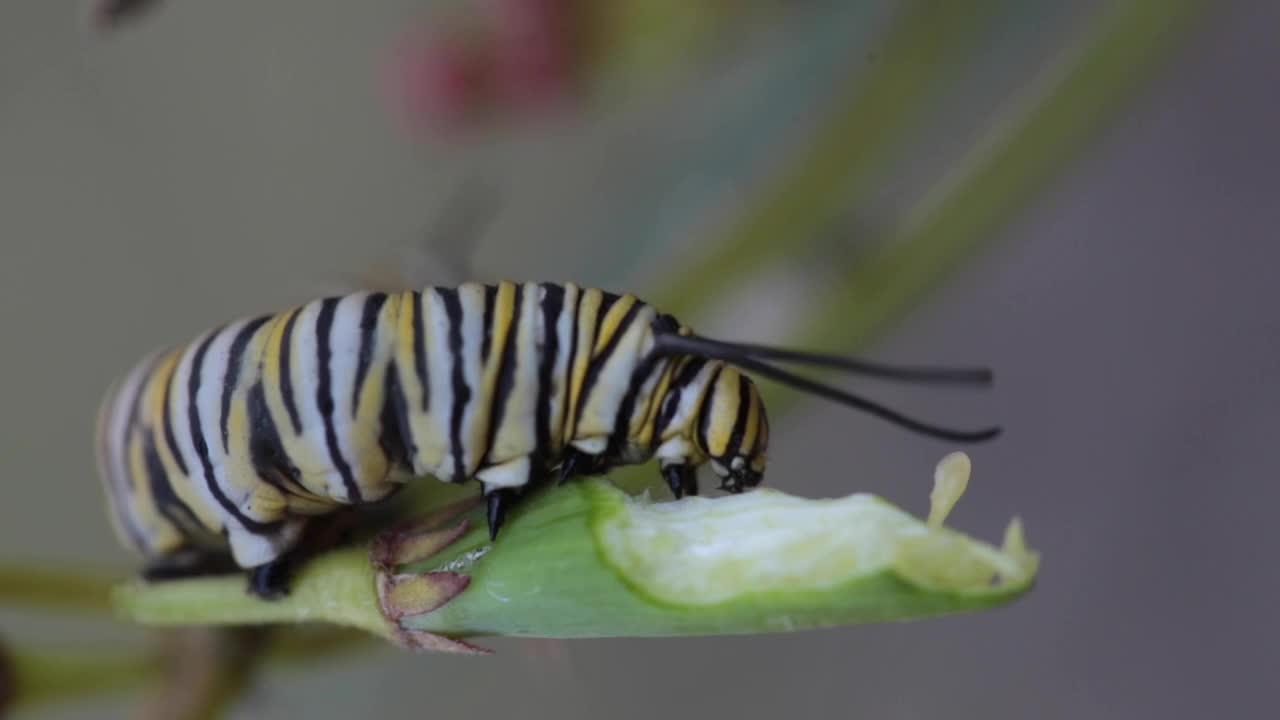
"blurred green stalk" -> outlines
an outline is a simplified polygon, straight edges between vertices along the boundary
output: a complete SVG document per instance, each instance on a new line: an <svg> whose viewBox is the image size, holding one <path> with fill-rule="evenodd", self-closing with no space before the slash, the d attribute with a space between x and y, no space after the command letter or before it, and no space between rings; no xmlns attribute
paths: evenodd
<svg viewBox="0 0 1280 720"><path fill-rule="evenodd" d="M1003 4L995 0L951 3L909 2L884 39L874 64L849 76L847 92L831 111L833 117L800 154L735 221L730 232L712 254L695 261L656 294L655 303L672 313L687 313L711 298L741 283L762 266L783 257L795 247L788 240L815 238L848 209L852 198L871 189L888 159L895 156L904 137L922 121L919 111L932 92L964 65L964 58Z"/></svg>
<svg viewBox="0 0 1280 720"><path fill-rule="evenodd" d="M154 636L157 641L147 652L98 650L38 649L22 645L8 646L0 641L0 717L7 717L6 711L53 703L74 703L87 698L145 690L151 691L150 703L162 705L163 717L188 720L215 716L237 697L260 660L299 665L357 649L374 647L367 635L338 628L318 627L304 633L301 629L274 637L265 655L259 657L257 650L265 645L260 629L249 632L220 628L218 632L202 629L184 633L162 632ZM182 704L187 711L176 712L175 705Z"/></svg>
<svg viewBox="0 0 1280 720"><path fill-rule="evenodd" d="M22 606L45 610L53 610L95 613L106 613L111 611L110 595L115 580L85 574L82 570L58 569L8 564L0 566L0 603L9 606Z"/></svg>
<svg viewBox="0 0 1280 720"><path fill-rule="evenodd" d="M842 348L863 341L888 327L968 258L998 238L999 231L1088 150L1087 145L1140 86L1143 79L1206 4L1200 0L1130 0L1108 5L1081 45L1073 49L1058 66L1047 69L1036 97L1016 100L1022 112L986 145L977 149L966 166L941 180L933 194L895 237L886 238L878 253L863 259L838 285L838 291L823 304L832 309L802 330L797 339L800 343Z"/></svg>
<svg viewBox="0 0 1280 720"><path fill-rule="evenodd" d="M153 676L155 667L150 658L121 653L77 653L17 648L7 650L0 648L5 657L0 661L0 716L10 707L23 707L53 701L64 702L94 695L131 690L143 685Z"/></svg>
<svg viewBox="0 0 1280 720"><path fill-rule="evenodd" d="M1035 92L1010 103L1017 112L972 153L967 163L941 179L913 216L838 279L811 320L786 342L801 347L845 350L861 346L895 322L968 260L999 238L999 232L1087 150L1088 144L1123 105L1207 4L1200 0L1132 0L1105 6L1077 45L1044 72ZM886 50L885 68L854 89L842 105L845 109L773 190L711 256L655 301L666 310L682 313L708 292L750 282L754 273L781 259L790 245L779 239L812 237L828 224L836 207L855 205L879 151L867 146L889 145L897 126L909 124L906 113L917 106L926 78L915 76L926 56L938 61L945 48L923 49L942 25L937 4L923 3L926 7L904 17L896 39ZM796 392L769 383L761 388L773 416L800 398ZM967 20L982 14L967 3L943 4L962 15L944 36L957 43ZM894 89L898 82L919 82L917 91ZM627 483L641 482L627 471Z"/></svg>

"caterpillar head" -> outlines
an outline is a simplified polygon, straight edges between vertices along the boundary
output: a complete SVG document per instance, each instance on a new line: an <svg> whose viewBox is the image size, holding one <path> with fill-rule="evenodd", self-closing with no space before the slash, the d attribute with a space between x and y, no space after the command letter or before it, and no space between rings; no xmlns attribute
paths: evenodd
<svg viewBox="0 0 1280 720"><path fill-rule="evenodd" d="M692 430L694 445L708 461L714 471L721 479L721 489L736 492L759 485L765 469L768 438L768 424L764 406L756 386L748 377L732 367L716 363L719 367L712 372Z"/></svg>
<svg viewBox="0 0 1280 720"><path fill-rule="evenodd" d="M921 434L953 442L983 442L999 435L999 427L970 430L951 429L917 420L863 397L777 367L771 360L822 368L836 372L903 382L972 385L990 385L992 372L982 368L896 367L848 357L806 352L759 345L725 342L697 336L685 327L677 331L657 329L653 351L656 356L685 357L667 392L657 419L657 430L663 441L656 453L668 483L677 494L697 491L691 461L705 459L722 479L721 488L735 493L759 484L763 478L768 440L768 424L763 404L754 383L737 368L768 378L799 391L868 413Z"/></svg>
<svg viewBox="0 0 1280 720"><path fill-rule="evenodd" d="M707 463L721 479L720 488L734 493L760 485L765 470L769 431L765 409L756 385L744 374L724 361L710 361L704 358L691 358L684 362L676 372L663 400L657 420L657 431L663 439L655 454L669 483L678 496L684 493L696 494L696 467Z"/></svg>

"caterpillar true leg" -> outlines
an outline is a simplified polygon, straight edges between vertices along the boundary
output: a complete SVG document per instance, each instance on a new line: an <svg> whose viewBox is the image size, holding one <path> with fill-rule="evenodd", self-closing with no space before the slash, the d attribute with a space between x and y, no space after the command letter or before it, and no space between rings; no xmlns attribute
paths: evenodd
<svg viewBox="0 0 1280 720"><path fill-rule="evenodd" d="M488 491L486 494L488 527L491 541L496 540L497 534L505 520L508 512L518 499L516 490L509 488L498 488Z"/></svg>
<svg viewBox="0 0 1280 720"><path fill-rule="evenodd" d="M573 477L584 476L596 476L605 474L613 467L613 463L604 455L591 455L575 448L570 447L565 453L560 466L560 476L558 481L562 484Z"/></svg>
<svg viewBox="0 0 1280 720"><path fill-rule="evenodd" d="M187 552L167 558L156 559L145 566L140 574L143 579L148 581L167 580L229 572L238 568L230 556Z"/></svg>
<svg viewBox="0 0 1280 720"><path fill-rule="evenodd" d="M294 553L287 553L265 564L252 568L249 573L248 584L248 589L250 593L266 600L278 599L288 594L291 579L294 568Z"/></svg>
<svg viewBox="0 0 1280 720"><path fill-rule="evenodd" d="M684 495L695 496L699 495L699 490L695 467L687 464L672 464L663 466L661 472L676 499L681 499Z"/></svg>

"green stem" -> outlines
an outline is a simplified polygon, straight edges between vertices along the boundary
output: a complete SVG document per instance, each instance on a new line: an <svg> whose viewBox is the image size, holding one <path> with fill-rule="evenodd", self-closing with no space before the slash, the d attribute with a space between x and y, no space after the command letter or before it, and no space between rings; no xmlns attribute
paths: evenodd
<svg viewBox="0 0 1280 720"><path fill-rule="evenodd" d="M165 665L150 653L80 653L19 647L0 651L0 717L4 717L3 709L15 707L27 709L44 704L74 702L98 696L131 692L144 688L162 690L171 679L165 676ZM275 636L264 660L273 664L297 665L317 662L337 655L374 647L366 633L356 633L328 627L292 628ZM244 671L254 664L250 658L248 663L212 665L211 670L220 674L209 695L194 704L190 718L216 717L216 711L234 700L248 676Z"/></svg>
<svg viewBox="0 0 1280 720"><path fill-rule="evenodd" d="M265 602L247 593L244 578L239 575L147 584L140 581L119 586L114 595L116 605L129 619L156 625L239 625L281 623L324 622L360 629L389 639L393 633L387 621L379 614L373 571L366 547L351 547L328 553L306 564L294 580L290 595L277 601Z"/></svg>
<svg viewBox="0 0 1280 720"><path fill-rule="evenodd" d="M70 701L90 696L128 691L144 685L154 677L156 666L147 658L136 655L113 653L74 653L63 651L37 651L21 648L8 650L8 664L11 672L14 706L23 707L51 701Z"/></svg>
<svg viewBox="0 0 1280 720"><path fill-rule="evenodd" d="M8 565L0 567L0 604L26 606L44 610L65 610L94 613L108 613L112 610L110 598L114 580L85 574L82 570L65 570Z"/></svg>

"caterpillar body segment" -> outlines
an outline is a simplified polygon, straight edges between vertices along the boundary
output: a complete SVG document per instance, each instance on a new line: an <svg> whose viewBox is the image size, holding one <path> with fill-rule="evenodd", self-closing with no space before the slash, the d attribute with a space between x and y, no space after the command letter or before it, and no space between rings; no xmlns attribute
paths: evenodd
<svg viewBox="0 0 1280 720"><path fill-rule="evenodd" d="M793 377L747 353L784 352L705 339L634 296L566 284L501 282L393 293L366 292L317 300L281 313L241 320L210 331L184 346L149 356L112 387L98 417L98 462L117 536L146 559L150 576L182 575L236 567L250 571L250 591L270 598L287 591L287 562L314 518L385 498L413 478L431 476L450 483L477 480L488 498L490 530L495 536L507 511L525 489L558 475L562 479L655 459L675 496L697 493L696 468L709 463L727 491L740 492L761 482L766 460L768 421L759 393L742 368L783 380ZM949 438L985 439L995 432L955 433L909 420L848 394L806 380L803 389L879 413L882 417ZM854 361L786 351L784 360L844 368ZM913 370L910 376L937 378L950 371Z"/></svg>
<svg viewBox="0 0 1280 720"><path fill-rule="evenodd" d="M281 314L239 321L207 333L186 346L148 358L115 387L100 419L100 463L118 535L154 564L191 562L212 552L229 551L238 567L253 568L274 562L296 545L306 519L343 506L380 500L410 478L429 475L452 482L480 479L486 491L522 487L549 474L569 450L636 463L653 454L652 439L676 437L690 428L668 422L661 433L653 432L654 388L670 386L671 358L651 363L633 389L630 381L645 354L653 349L655 310L637 299L566 285L500 283L494 286L473 284L394 294L364 293L315 301ZM678 462L701 463L697 443L686 442Z"/></svg>

